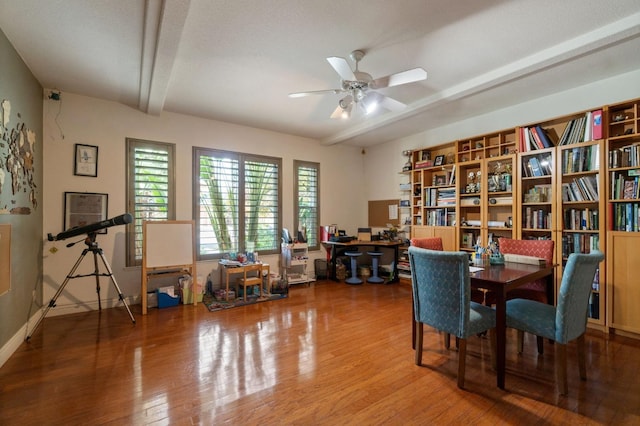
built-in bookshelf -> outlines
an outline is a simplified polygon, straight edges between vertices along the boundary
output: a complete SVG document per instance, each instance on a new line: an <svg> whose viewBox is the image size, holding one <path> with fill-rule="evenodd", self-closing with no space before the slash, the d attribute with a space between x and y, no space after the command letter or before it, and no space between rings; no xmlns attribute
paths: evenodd
<svg viewBox="0 0 640 426"><path fill-rule="evenodd" d="M555 164L556 148L547 148L518 153L518 173L519 181L517 195L517 203L521 208L518 218L517 237L523 239L551 239L555 241L554 231L556 230L554 217L556 205ZM556 248L558 243L556 240Z"/></svg>
<svg viewBox="0 0 640 426"><path fill-rule="evenodd" d="M560 246L560 256L558 272L560 277L570 253L589 253L593 250L603 250L605 241L605 220L603 213L605 209L605 197L601 195L604 188L605 179L601 167L604 163L604 144L603 139L580 142L571 142L558 146L558 163L557 167L560 172L559 184L560 188L558 202L558 222L561 226ZM605 281L605 272L603 268L599 268L593 280L589 314L590 322L603 326L605 322L605 304L604 289L600 289L600 283Z"/></svg>
<svg viewBox="0 0 640 426"><path fill-rule="evenodd" d="M516 154L507 154L503 155L490 157L484 160L484 168L486 172L486 179L483 183L486 189L483 193L482 204L485 210L485 219L483 224L487 230L487 240L482 242L486 248L489 244L489 240L502 237L509 238L516 238L516 232L515 223L517 210L514 201L514 195L517 190L517 182L513 177L513 173L516 168Z"/></svg>
<svg viewBox="0 0 640 426"><path fill-rule="evenodd" d="M460 250L467 251L473 251L476 244L483 244L486 239L486 226L483 230L483 224L484 218L482 201L483 193L486 189L482 183L486 177L484 172L483 161L479 159L458 164L458 170L459 213L460 221L458 227L458 246Z"/></svg>
<svg viewBox="0 0 640 426"><path fill-rule="evenodd" d="M607 106L604 113L607 131L606 150L607 177L606 182L607 204L606 212L607 220L606 263L607 325L619 331L640 334L640 308L638 304L640 297L640 281L638 277L637 266L640 262L640 198L638 190L638 181L640 174L640 99Z"/></svg>
<svg viewBox="0 0 640 426"><path fill-rule="evenodd" d="M457 201L456 182L457 174L454 151L455 145L451 143L428 149L413 151L412 190L412 223L411 236L416 237L424 237L439 236L443 237L443 241L450 241L446 246L450 249L455 249L455 226L457 218Z"/></svg>

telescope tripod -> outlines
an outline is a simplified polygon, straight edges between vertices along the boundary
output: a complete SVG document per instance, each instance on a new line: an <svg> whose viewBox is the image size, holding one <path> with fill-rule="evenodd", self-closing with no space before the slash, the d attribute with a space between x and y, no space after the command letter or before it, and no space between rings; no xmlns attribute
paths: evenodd
<svg viewBox="0 0 640 426"><path fill-rule="evenodd" d="M109 277L115 288L133 323L135 324L135 319L114 277L111 269L104 255L103 250L97 245L95 232L90 232L85 240L86 248L85 248L58 290L48 304L30 333L25 340L28 342L35 331L44 319L51 308L56 306L56 301L64 289L68 282L72 279L91 276L95 276L99 310L101 310L100 287L100 276ZM90 251L93 255L94 261L94 272L89 274L82 274L74 275L77 269L85 257ZM101 260L108 273L100 273L98 261L98 256Z"/></svg>

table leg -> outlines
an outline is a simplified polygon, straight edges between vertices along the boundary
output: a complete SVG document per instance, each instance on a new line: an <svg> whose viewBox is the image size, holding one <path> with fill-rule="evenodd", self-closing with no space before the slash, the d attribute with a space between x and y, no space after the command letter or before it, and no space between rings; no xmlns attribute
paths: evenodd
<svg viewBox="0 0 640 426"><path fill-rule="evenodd" d="M506 291L504 289L495 291L496 297L496 346L497 344L496 353L497 385L500 389L504 389L505 385L506 343Z"/></svg>
<svg viewBox="0 0 640 426"><path fill-rule="evenodd" d="M399 282L398 268L399 254L399 248L398 246L394 246L394 260L393 275L393 279L388 282L390 283L394 283Z"/></svg>
<svg viewBox="0 0 640 426"><path fill-rule="evenodd" d="M338 281L337 275L336 260L336 245L332 245L331 250L331 255L330 268L332 277L331 277L334 281Z"/></svg>

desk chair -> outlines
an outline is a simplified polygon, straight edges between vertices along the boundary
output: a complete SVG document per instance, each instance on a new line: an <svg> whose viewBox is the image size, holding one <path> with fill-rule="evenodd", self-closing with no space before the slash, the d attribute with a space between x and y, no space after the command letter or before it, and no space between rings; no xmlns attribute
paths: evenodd
<svg viewBox="0 0 640 426"><path fill-rule="evenodd" d="M247 287L259 286L259 293L261 298L263 296L262 281L262 264L257 263L253 264L249 264L244 266L244 273L243 277L238 280L239 285L243 287L243 300L246 301L247 293Z"/></svg>
<svg viewBox="0 0 640 426"><path fill-rule="evenodd" d="M349 251L344 253L346 256L350 257L350 260L352 276L346 279L345 282L349 284L362 284L362 280L357 277L357 258L363 254L361 252L353 251Z"/></svg>
<svg viewBox="0 0 640 426"><path fill-rule="evenodd" d="M372 276L368 277L366 281L370 283L377 284L384 283L384 279L378 276L379 259L382 255L382 252L376 251L371 251L366 253L372 258Z"/></svg>
<svg viewBox="0 0 640 426"><path fill-rule="evenodd" d="M586 328L588 313L589 299L594 276L600 262L604 259L604 255L598 251L593 250L591 254L570 254L564 272L558 296L557 307L544 303L523 299L513 299L506 302L507 327L516 328L518 335L518 352L522 354L523 346L523 335L524 331L555 341L556 355L556 381L560 394L566 395L568 391L566 367L567 361L566 349L568 342L577 339L580 378L586 381L585 340L584 335Z"/></svg>
<svg viewBox="0 0 640 426"><path fill-rule="evenodd" d="M412 286L415 317L417 324L415 361L416 365L422 365L423 323L436 329L455 336L459 339L458 387L463 389L466 363L466 338L490 330L493 360L495 349L495 332L496 315L493 309L470 300L471 293L469 273L469 261L468 254L461 252L442 252L410 246L409 251L413 285Z"/></svg>

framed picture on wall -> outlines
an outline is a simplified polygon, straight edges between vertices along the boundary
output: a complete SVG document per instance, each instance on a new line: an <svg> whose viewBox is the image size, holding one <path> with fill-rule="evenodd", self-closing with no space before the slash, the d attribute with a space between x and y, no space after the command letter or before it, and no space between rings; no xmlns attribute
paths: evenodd
<svg viewBox="0 0 640 426"><path fill-rule="evenodd" d="M98 159L98 146L85 145L81 144L75 144L75 152L74 175L81 176L97 177Z"/></svg>
<svg viewBox="0 0 640 426"><path fill-rule="evenodd" d="M73 228L86 226L95 223L103 221L107 219L108 209L108 194L98 193L89 193L65 192L64 209L64 221L63 228L65 231ZM102 234L107 234L107 228L103 228L96 232Z"/></svg>

